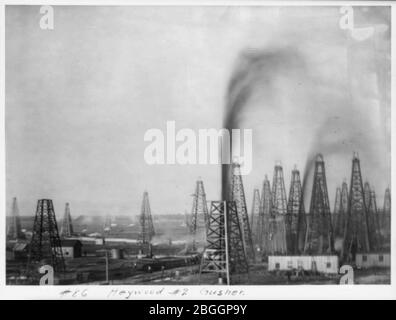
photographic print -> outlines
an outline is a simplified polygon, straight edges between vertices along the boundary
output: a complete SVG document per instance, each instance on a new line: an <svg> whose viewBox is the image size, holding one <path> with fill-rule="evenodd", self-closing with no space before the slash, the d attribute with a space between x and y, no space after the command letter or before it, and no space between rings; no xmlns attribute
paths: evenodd
<svg viewBox="0 0 396 320"><path fill-rule="evenodd" d="M358 285L391 285L391 6L383 5L334 5L186 5L5 5L5 213L4 217L6 286L71 285L239 286Z"/></svg>

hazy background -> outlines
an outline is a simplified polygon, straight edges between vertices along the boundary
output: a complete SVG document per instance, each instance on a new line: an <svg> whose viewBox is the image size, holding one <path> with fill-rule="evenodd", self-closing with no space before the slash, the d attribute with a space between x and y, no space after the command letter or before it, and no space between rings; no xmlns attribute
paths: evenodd
<svg viewBox="0 0 396 320"><path fill-rule="evenodd" d="M248 206L250 210L254 186L260 188L265 174L272 180L274 161L282 161L288 195L291 172L295 164L302 171L312 154L320 152L324 154L331 207L334 203L335 189L346 178L349 185L353 150L359 153L364 181L368 180L377 192L377 204L382 207L385 188L390 185L390 7L355 7L355 32L341 30L339 7L108 7L54 6L55 30L40 30L39 6L6 6L6 192L8 213L12 197L17 196L21 215L33 215L38 198L53 198L57 215L62 216L65 202L70 202L72 216L83 214L139 214L143 190L148 190L153 214L180 213L191 210L195 181L199 177L203 178L208 200L219 200L221 193L220 167L215 165L179 165L149 166L144 162L143 151L148 144L143 141L145 130L152 128L166 129L166 120L176 120L176 129L222 128L229 109L235 107L233 118L235 126L253 129L253 172L244 178ZM232 99L242 97L235 106ZM229 86L232 78L236 86Z"/></svg>

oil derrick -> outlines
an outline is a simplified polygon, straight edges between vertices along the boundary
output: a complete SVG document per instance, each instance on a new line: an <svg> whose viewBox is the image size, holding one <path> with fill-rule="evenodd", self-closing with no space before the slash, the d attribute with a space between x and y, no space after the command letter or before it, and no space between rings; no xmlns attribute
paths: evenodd
<svg viewBox="0 0 396 320"><path fill-rule="evenodd" d="M342 184L340 199L339 209L335 208L335 212L339 211L337 215L336 213L336 219L334 225L333 224L335 238L336 237L344 238L345 232L346 220L347 216L349 199L348 198L348 187L346 182L344 181Z"/></svg>
<svg viewBox="0 0 396 320"><path fill-rule="evenodd" d="M195 235L198 229L203 229L207 227L208 219L208 211L205 192L203 182L201 179L196 182L196 187L194 195L191 219L190 230L191 234Z"/></svg>
<svg viewBox="0 0 396 320"><path fill-rule="evenodd" d="M60 235L63 237L70 237L72 236L74 232L73 231L72 221L70 212L70 208L69 203L66 203L65 207L65 211L62 225Z"/></svg>
<svg viewBox="0 0 396 320"><path fill-rule="evenodd" d="M376 247L377 241L377 229L376 216L377 214L376 203L373 204L373 207L371 207L371 200L372 198L370 184L367 182L365 182L364 187L364 200L366 205L367 211L367 226L369 238L370 247L372 250L376 250L377 246ZM375 194L374 192L374 196L375 198ZM374 211L374 207L375 205L375 209Z"/></svg>
<svg viewBox="0 0 396 320"><path fill-rule="evenodd" d="M64 272L65 266L59 234L52 200L48 199L42 199L38 201L34 223L32 236L30 244L30 248L28 260L28 270L29 272L34 263L40 263L45 261L45 264L50 264L53 268L55 272Z"/></svg>
<svg viewBox="0 0 396 320"><path fill-rule="evenodd" d="M344 181L342 185L341 196L341 208L343 215L343 221L342 225L344 229L345 227L346 220L348 209L349 201L348 186L346 181ZM342 235L344 234L343 232Z"/></svg>
<svg viewBox="0 0 396 320"><path fill-rule="evenodd" d="M388 187L385 191L384 204L383 210L385 214L390 216L391 212L391 195L390 190Z"/></svg>
<svg viewBox="0 0 396 320"><path fill-rule="evenodd" d="M229 269L230 275L248 273L248 265L246 253L243 243L243 234L241 226L239 222L237 207L235 201L227 201L226 204L226 210L225 214L226 220L226 231L227 247L228 255Z"/></svg>
<svg viewBox="0 0 396 320"><path fill-rule="evenodd" d="M255 254L253 244L252 235L250 227L246 204L244 189L241 175L240 170L240 165L235 162L232 165L232 187L231 189L232 201L235 201L236 206L239 219L239 223L241 227L243 238L246 257L250 260L255 260Z"/></svg>
<svg viewBox="0 0 396 320"><path fill-rule="evenodd" d="M200 278L202 273L207 272L218 273L219 278L226 278L229 283L228 255L227 252L225 225L225 217L224 210L225 202L221 201L211 201L211 209L208 221L208 227L206 233L206 238L207 244L201 259L200 272Z"/></svg>
<svg viewBox="0 0 396 320"><path fill-rule="evenodd" d="M309 216L307 227L307 233L305 247L305 252L309 254L317 254L334 253L334 244L330 210L324 162L322 154L318 154L316 158L310 207Z"/></svg>
<svg viewBox="0 0 396 320"><path fill-rule="evenodd" d="M272 189L272 203L273 213L276 215L286 215L287 213L287 203L285 185L284 186L283 170L281 165L278 164L275 166L274 173Z"/></svg>
<svg viewBox="0 0 396 320"><path fill-rule="evenodd" d="M369 183L366 181L364 184L364 197L367 209L368 207L369 209L371 196L371 191Z"/></svg>
<svg viewBox="0 0 396 320"><path fill-rule="evenodd" d="M340 221L341 209L341 188L339 187L337 187L333 214L333 226L334 236L337 237L338 231L340 228L338 225Z"/></svg>
<svg viewBox="0 0 396 320"><path fill-rule="evenodd" d="M145 191L143 195L143 200L141 209L140 220L140 225L141 229L140 231L139 238L142 243L142 244L146 244L150 243L152 238L155 234L152 218L148 195L148 191Z"/></svg>
<svg viewBox="0 0 396 320"><path fill-rule="evenodd" d="M283 255L287 253L287 246L286 231L285 216L275 216L271 213L269 220L268 234L267 241L267 246L268 248L267 253L273 255Z"/></svg>
<svg viewBox="0 0 396 320"><path fill-rule="evenodd" d="M292 176L290 188L289 199L287 206L286 224L286 228L287 250L289 254L296 254L304 249L304 244L306 228L306 220L302 194L302 189L299 171L295 168L292 172Z"/></svg>
<svg viewBox="0 0 396 320"><path fill-rule="evenodd" d="M206 235L207 243L202 257L200 269L200 278L203 273L217 273L220 278L226 279L227 284L231 284L231 276L234 274L248 273L248 266L245 254L243 238L238 216L236 204L234 201L212 201L210 214L208 220L207 234Z"/></svg>
<svg viewBox="0 0 396 320"><path fill-rule="evenodd" d="M112 218L108 213L105 217L104 223L103 226L103 233L105 234L109 234L111 232L112 222Z"/></svg>
<svg viewBox="0 0 396 320"><path fill-rule="evenodd" d="M272 202L270 218L269 225L269 231L268 238L270 247L269 250L271 254L287 254L286 224L287 204L286 194L283 176L283 170L281 165L276 165L274 171L272 190Z"/></svg>
<svg viewBox="0 0 396 320"><path fill-rule="evenodd" d="M354 154L352 165L352 170L350 188L349 198L348 213L345 233L343 257L347 260L354 260L355 254L358 252L369 252L371 248L370 243L368 227L368 218L363 186L360 166L360 162L356 154Z"/></svg>
<svg viewBox="0 0 396 320"><path fill-rule="evenodd" d="M259 245L260 250L265 254L271 253L270 247L271 248L270 244L271 238L269 225L270 225L272 205L272 196L271 192L270 183L266 175L263 184L262 194L261 201L261 217L257 227L259 228L257 233L258 235L258 239L257 241Z"/></svg>
<svg viewBox="0 0 396 320"><path fill-rule="evenodd" d="M383 212L380 219L380 223L381 229L384 233L385 234L390 235L390 226L391 206L391 193L389 188L388 187L385 191L384 202L383 208Z"/></svg>
<svg viewBox="0 0 396 320"><path fill-rule="evenodd" d="M254 189L253 194L253 201L251 215L251 228L253 236L254 243L259 243L258 240L258 234L262 228L262 224L260 220L262 219L261 214L261 209L260 196L259 189Z"/></svg>
<svg viewBox="0 0 396 320"><path fill-rule="evenodd" d="M16 240L25 239L24 234L21 229L21 225L17 203L17 200L14 196L12 206L11 221L10 225L7 231L7 235L8 239L12 240Z"/></svg>
<svg viewBox="0 0 396 320"><path fill-rule="evenodd" d="M186 211L184 216L185 220L185 225L190 232L191 232L191 221L190 214L186 213L188 212Z"/></svg>
<svg viewBox="0 0 396 320"><path fill-rule="evenodd" d="M381 236L379 222L379 218L376 201L376 195L374 190L370 190L370 197L368 207L368 214L369 232L371 248L377 250L381 249Z"/></svg>

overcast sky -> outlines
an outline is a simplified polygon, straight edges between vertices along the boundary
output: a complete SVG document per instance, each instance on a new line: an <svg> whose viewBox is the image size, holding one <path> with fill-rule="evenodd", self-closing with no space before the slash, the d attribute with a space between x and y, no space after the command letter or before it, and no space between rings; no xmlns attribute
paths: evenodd
<svg viewBox="0 0 396 320"><path fill-rule="evenodd" d="M388 7L355 8L355 30L353 34L339 27L340 7L92 7L88 6L54 7L55 30L41 30L39 26L40 15L38 6L6 6L6 139L7 209L11 206L11 198L17 196L21 215L33 215L38 198L53 198L57 215L63 215L64 203L70 202L72 216L83 214L139 214L144 189L148 190L153 214L190 212L196 178L202 177L208 200L219 200L221 192L220 167L213 165L184 165L148 166L142 156L148 143L143 140L144 133L151 128L166 129L166 121L176 121L176 129L222 128L226 107L228 82L234 73L253 54L274 57L273 62L260 69L248 99L238 112L238 122L241 127L253 129L253 172L244 178L249 210L251 206L253 188L261 186L265 173L272 179L275 161L282 161L287 193L294 164L302 171L309 155L318 151L324 154L331 207L334 203L335 189L346 178L349 185L353 150L360 155L363 178L372 184L377 194L377 204L382 206L385 187L390 186L390 117L390 11Z"/></svg>

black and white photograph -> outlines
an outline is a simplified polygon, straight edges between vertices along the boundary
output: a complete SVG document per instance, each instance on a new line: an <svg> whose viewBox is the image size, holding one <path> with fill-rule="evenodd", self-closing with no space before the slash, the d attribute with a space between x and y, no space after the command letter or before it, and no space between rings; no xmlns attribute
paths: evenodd
<svg viewBox="0 0 396 320"><path fill-rule="evenodd" d="M233 287L322 285L327 286L391 285L391 6L383 3L299 5L297 0L293 5L199 5L4 5L4 65L5 189L3 210L5 287L53 285L58 286L154 286L168 288L179 286Z"/></svg>

